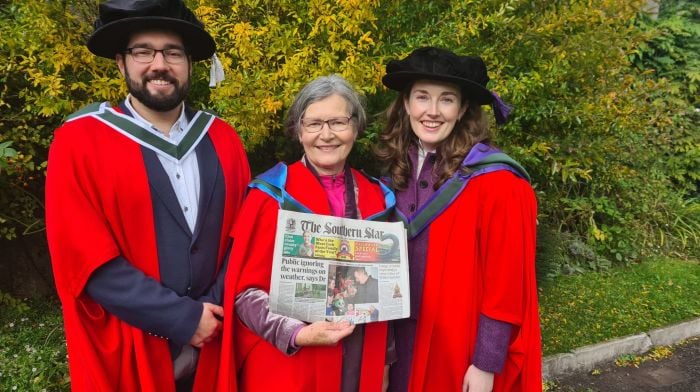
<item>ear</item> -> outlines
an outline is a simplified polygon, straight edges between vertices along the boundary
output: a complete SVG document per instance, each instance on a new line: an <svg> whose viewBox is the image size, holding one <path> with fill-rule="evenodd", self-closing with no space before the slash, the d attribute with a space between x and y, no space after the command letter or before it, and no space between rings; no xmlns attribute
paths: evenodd
<svg viewBox="0 0 700 392"><path fill-rule="evenodd" d="M120 72L123 77L125 76L125 57L123 54L119 53L115 55L115 60Z"/></svg>
<svg viewBox="0 0 700 392"><path fill-rule="evenodd" d="M406 96L403 101L405 111L410 117L409 102L409 96Z"/></svg>

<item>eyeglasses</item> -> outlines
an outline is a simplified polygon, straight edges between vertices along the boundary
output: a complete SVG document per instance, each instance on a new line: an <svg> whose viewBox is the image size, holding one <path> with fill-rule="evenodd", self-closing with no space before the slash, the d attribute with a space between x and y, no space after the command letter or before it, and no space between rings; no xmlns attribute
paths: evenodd
<svg viewBox="0 0 700 392"><path fill-rule="evenodd" d="M329 129L334 132L341 132L347 130L351 120L352 116L347 117L341 117L331 118L327 120L315 119L302 119L301 124L304 128L307 133L315 133L320 132L323 128L324 124L328 124Z"/></svg>
<svg viewBox="0 0 700 392"><path fill-rule="evenodd" d="M184 49L178 48L157 49L137 47L139 48L128 48L123 52L126 54L130 54L135 61L141 63L150 63L154 60L156 52L161 52L166 62L172 64L181 64L185 62L187 58L187 55Z"/></svg>

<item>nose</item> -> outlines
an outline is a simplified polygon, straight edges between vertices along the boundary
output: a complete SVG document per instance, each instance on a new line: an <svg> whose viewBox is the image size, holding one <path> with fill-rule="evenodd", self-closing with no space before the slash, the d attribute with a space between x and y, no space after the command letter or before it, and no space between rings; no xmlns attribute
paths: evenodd
<svg viewBox="0 0 700 392"><path fill-rule="evenodd" d="M428 106L427 110L427 114L430 116L435 117L439 115L438 102L439 101L433 100L432 100Z"/></svg>
<svg viewBox="0 0 700 392"><path fill-rule="evenodd" d="M331 130L328 121L327 121L322 124L320 132L320 137L323 139L330 139L334 137L335 135Z"/></svg>
<svg viewBox="0 0 700 392"><path fill-rule="evenodd" d="M162 51L158 51L154 53L154 58L150 65L151 65L151 68L162 69L166 68L168 67L167 62L166 62L164 53Z"/></svg>

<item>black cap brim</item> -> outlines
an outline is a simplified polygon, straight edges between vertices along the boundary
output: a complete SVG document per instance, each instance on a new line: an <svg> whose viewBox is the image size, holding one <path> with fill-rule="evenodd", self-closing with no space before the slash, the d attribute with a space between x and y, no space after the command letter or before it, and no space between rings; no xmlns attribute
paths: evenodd
<svg viewBox="0 0 700 392"><path fill-rule="evenodd" d="M489 90L467 79L457 77L449 75L443 75L431 73L413 72L403 72L399 71L390 73L383 76L382 81L384 85L390 89L401 92L407 87L420 80L433 80L451 83L460 87L463 94L468 98L477 102L482 105L489 104L493 102L493 96Z"/></svg>
<svg viewBox="0 0 700 392"><path fill-rule="evenodd" d="M106 24L95 31L88 40L87 45L88 49L97 56L114 59L116 54L123 51L131 34L140 30L161 30L172 31L180 35L188 53L194 62L209 58L213 55L216 49L216 45L212 37L203 29L191 23L178 19L163 17L147 16L149 17L137 17L122 19Z"/></svg>

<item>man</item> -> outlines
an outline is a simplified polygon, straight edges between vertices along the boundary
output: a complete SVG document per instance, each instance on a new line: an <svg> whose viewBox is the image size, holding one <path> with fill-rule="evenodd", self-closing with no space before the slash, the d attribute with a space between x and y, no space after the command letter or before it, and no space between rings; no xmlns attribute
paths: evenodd
<svg viewBox="0 0 700 392"><path fill-rule="evenodd" d="M377 279L370 276L364 267L360 267L354 270L354 275L356 283L357 292L353 302L362 304L367 303L378 303L378 283Z"/></svg>
<svg viewBox="0 0 700 392"><path fill-rule="evenodd" d="M251 176L244 150L236 132L218 117L187 107L184 102L189 89L193 62L214 56L215 42L181 0L110 0L100 6L100 17L86 46L96 55L115 60L130 93L116 108L105 104L91 106L73 115L57 130L50 150L46 186L47 233L57 289L63 308L73 391L170 391L192 389L199 349L216 338L221 325L220 288L225 256L231 244L227 237ZM203 378L201 368L195 374Z"/></svg>

